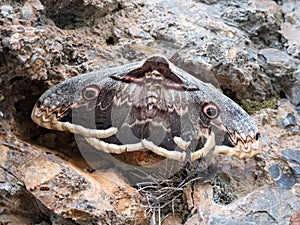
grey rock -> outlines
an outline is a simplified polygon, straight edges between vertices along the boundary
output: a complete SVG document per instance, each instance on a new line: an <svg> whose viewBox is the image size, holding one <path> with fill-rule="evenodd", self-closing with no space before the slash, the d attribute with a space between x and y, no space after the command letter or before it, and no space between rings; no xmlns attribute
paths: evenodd
<svg viewBox="0 0 300 225"><path fill-rule="evenodd" d="M24 19L28 19L36 17L35 16L35 14L34 9L30 3L31 2L27 2L23 5L22 10L22 14Z"/></svg>
<svg viewBox="0 0 300 225"><path fill-rule="evenodd" d="M286 91L287 96L293 105L294 104L296 106L300 106L300 67L298 72L297 70L297 72L298 76L297 74L298 79L295 82L293 86Z"/></svg>
<svg viewBox="0 0 300 225"><path fill-rule="evenodd" d="M44 9L45 8L39 0L31 0L30 3L35 10L39 11L43 11Z"/></svg>
<svg viewBox="0 0 300 225"><path fill-rule="evenodd" d="M281 66L282 66L293 63L293 58L284 52L280 50L273 48L267 48L259 50L259 54L264 56L266 59L268 64L272 65Z"/></svg>
<svg viewBox="0 0 300 225"><path fill-rule="evenodd" d="M268 169L272 178L275 179L279 178L280 174L281 174L281 170L279 166L277 165L272 165L272 166L268 168L270 169Z"/></svg>
<svg viewBox="0 0 300 225"><path fill-rule="evenodd" d="M295 177L296 178L300 178L300 150L298 150L284 149L282 152L282 157L288 164L292 172Z"/></svg>
<svg viewBox="0 0 300 225"><path fill-rule="evenodd" d="M273 165L268 169L271 176L275 181L276 184L280 187L284 189L289 190L297 183L295 173L288 173L290 172L284 173L283 174L281 166L277 164L274 165Z"/></svg>
<svg viewBox="0 0 300 225"><path fill-rule="evenodd" d="M300 2L295 0L292 0L288 1L282 1L282 7L281 7L285 20L285 22L281 24L281 31L282 35L284 38L284 46L287 52L291 55L297 58L300 58L300 38L299 40L300 29L299 24L300 26Z"/></svg>
<svg viewBox="0 0 300 225"><path fill-rule="evenodd" d="M282 12L284 15L286 21L292 24L299 25L300 25L300 2L296 0L289 0L287 1L281 1L281 8Z"/></svg>
<svg viewBox="0 0 300 225"><path fill-rule="evenodd" d="M289 99L293 104L296 104L298 100L297 99L297 82L299 75L298 60L289 55L283 51L277 49L271 48L260 49L259 54L258 63L272 83L273 94L275 93L279 93L283 92ZM265 82L262 79L261 82Z"/></svg>
<svg viewBox="0 0 300 225"><path fill-rule="evenodd" d="M299 198L293 196L292 191L288 191L280 188L273 188L268 187L256 191L246 198L248 203L244 205L241 201L238 205L239 209L232 207L230 212L234 212L229 215L227 214L221 214L217 212L212 213L215 214L210 217L210 223L205 224L218 225L241 225L239 224L248 225L256 224L263 225L290 225L290 216L293 211L298 211L300 208L299 202ZM242 209L246 211L247 216L242 216L239 211Z"/></svg>
<svg viewBox="0 0 300 225"><path fill-rule="evenodd" d="M260 222L260 217L265 220L266 216L268 217L269 224L278 224L285 225L283 224L289 225L289 219L284 216L289 214L293 207L298 208L300 207L298 203L299 199L292 197L291 193L283 189L278 188L272 189L268 188L265 193L258 197L248 209L248 211L253 219L256 218L257 224L265 224ZM270 218L273 223L270 223ZM256 213L259 215L256 217ZM291 205L288 204L291 202Z"/></svg>
<svg viewBox="0 0 300 225"><path fill-rule="evenodd" d="M5 17L13 13L13 7L10 5L4 5L0 6L0 15L4 17Z"/></svg>
<svg viewBox="0 0 300 225"><path fill-rule="evenodd" d="M282 174L278 180L276 180L276 184L280 187L287 190L290 190L296 183L297 182L294 175L290 173L284 173L286 174Z"/></svg>
<svg viewBox="0 0 300 225"><path fill-rule="evenodd" d="M169 45L168 48L179 48L180 60L180 66L192 74L206 81L212 80L212 84L234 94L238 98L243 99L247 98L264 100L282 92L286 94L293 103L297 103L296 86L298 60L281 50L283 44L279 42L280 38L279 30L283 19L279 6L274 1L200 1L187 7L178 1L156 1L157 5L149 2L147 6L152 11L149 15L146 10L144 15L147 19L149 26L153 28L151 34L157 39L166 42L175 43L179 46ZM159 18L153 18L151 14L158 14L164 12L164 21L159 21ZM162 43L157 43L155 48L160 51ZM160 24L153 27L151 23ZM180 49L180 45L185 47Z"/></svg>
<svg viewBox="0 0 300 225"><path fill-rule="evenodd" d="M299 51L300 1L246 0L219 1L215 0L144 0L104 0L71 0L43 0L41 6L37 0L29 0L36 17L30 15L25 27L22 15L22 5L12 0L6 0L4 5L0 6L1 35L0 52L4 64L1 68L0 88L1 110L5 116L2 120L9 118L10 126L1 127L1 135L11 135L18 134L27 140L31 138L23 135L32 133L41 147L47 145L56 150L61 148L69 153L59 152L66 158L73 156L65 136L44 134L32 126L29 113L32 102L43 91L58 82L67 78L87 71L123 64L141 59L153 53L159 53L171 57L176 51L179 55L176 61L176 65L238 98L262 100L284 93L297 108L300 116L300 84ZM287 140L287 136L274 137L265 133L266 149L260 157L244 161L245 167L229 158L226 164L223 160L218 166L230 176L234 192L237 197L233 203L215 209L217 204L208 198L206 206L201 202L194 206L207 212L204 216L210 218L211 224L237 225L242 224L272 224L289 225L293 223L291 217L300 211L299 196L299 184L294 185L295 178L299 178L299 161L292 159L286 159L292 173L284 171L279 153ZM13 177L9 176L26 163L26 170L28 162L40 160L42 153L27 160L22 159L16 167L4 167L0 184L0 206L5 206L6 214L1 213L1 222L7 223L8 219L15 224L50 222L49 209L39 218L41 208L32 194L21 184L16 183L16 178L22 180L19 173ZM45 59L40 67L28 63L35 60L25 60L27 45L32 50L28 51L29 59L41 48L46 54L38 54ZM34 152L29 148L13 147L17 150L10 154L13 158L9 162L18 163L16 154L25 156ZM133 222L129 218L138 218L138 214L126 208L127 223ZM88 212L92 209L90 201L78 206ZM211 176L210 171L219 172L212 166L203 168ZM10 219L11 214L20 215L21 222ZM121 215L119 224L124 224L124 214ZM268 173L264 170L265 166L272 165ZM12 127L16 120L18 125L19 129ZM73 176L71 176L70 183L67 187L72 187ZM46 190L32 189L43 194ZM109 202L114 202L115 191ZM195 212L196 221L199 221L199 214ZM119 201L132 203L132 196L129 200ZM65 31L56 27L71 28ZM71 196L63 195L68 202ZM277 128L279 124L274 121L273 125ZM284 188L276 187L276 182ZM44 6L45 14L40 13ZM80 213L76 207L75 214ZM34 178L27 182L35 182ZM33 22L39 17L38 23ZM113 207L114 213L118 207ZM62 221L56 220L57 225ZM49 173L50 166L45 173ZM68 212L65 208L61 212ZM269 172L274 180L270 179ZM298 144L296 139L293 144ZM72 162L77 162L77 157ZM264 127L271 125L266 123ZM0 161L6 157L0 157Z"/></svg>
<svg viewBox="0 0 300 225"><path fill-rule="evenodd" d="M300 116L300 104L296 106L295 109L296 111L298 116Z"/></svg>
<svg viewBox="0 0 300 225"><path fill-rule="evenodd" d="M289 112L281 122L281 126L284 128L286 128L291 126L295 126L297 124L296 119L296 117L292 114L290 113Z"/></svg>
<svg viewBox="0 0 300 225"><path fill-rule="evenodd" d="M295 163L299 165L300 165L300 150L284 149L282 152L282 158L287 162L291 163Z"/></svg>
<svg viewBox="0 0 300 225"><path fill-rule="evenodd" d="M33 16L31 8L40 11L45 7L45 14L54 21L57 26L65 28L92 27L93 32L99 34L99 42L108 44L102 46L104 59L95 60L102 68L106 65L112 66L138 60L153 53L160 53L170 56L177 52L180 56L177 65L203 80L223 89L227 93L240 99L264 100L282 92L286 94L295 105L300 101L299 88L296 84L298 59L282 50L283 46L280 40L280 31L283 18L280 6L271 0L260 1L256 0L228 1L195 1L189 0L184 3L178 0L174 1L168 0L144 1L134 0L130 1L116 0L97 1L87 0L83 5L78 1L55 1L51 0L43 1L43 6L36 0L30 2L28 17ZM132 46L130 53L135 57L127 57L124 53L125 46ZM88 48L92 56L86 56L90 59L95 57L94 49ZM137 49L133 46L143 46ZM149 48L146 52L142 48Z"/></svg>
<svg viewBox="0 0 300 225"><path fill-rule="evenodd" d="M298 165L291 165L290 167L292 172L296 179L300 178L300 166Z"/></svg>
<svg viewBox="0 0 300 225"><path fill-rule="evenodd" d="M281 29L280 31L283 37L284 49L287 53L295 58L300 59L300 38L299 40L300 34L300 2L298 1L293 0L289 1L282 1L282 10L285 20L285 22L281 24ZM298 65L298 69L295 72L294 76L295 80L294 79L294 84L289 87L286 92L289 99L295 106L300 105L300 69Z"/></svg>
<svg viewBox="0 0 300 225"><path fill-rule="evenodd" d="M190 56L192 57L185 56L185 58L180 57L175 63L178 66L186 71L191 74L192 74L199 79L203 81L211 84L217 88L220 88L220 85L213 71L212 72L212 67L200 57L194 56Z"/></svg>
<svg viewBox="0 0 300 225"><path fill-rule="evenodd" d="M295 135L300 133L300 126L297 126L293 129L292 130L293 134L295 134Z"/></svg>
<svg viewBox="0 0 300 225"><path fill-rule="evenodd" d="M281 30L282 34L290 43L299 45L300 43L299 37L300 33L300 27L299 29L297 25L294 25L286 22L281 24Z"/></svg>
<svg viewBox="0 0 300 225"><path fill-rule="evenodd" d="M292 24L288 23L283 23L281 26L281 31L283 36L287 41L285 45L286 48L288 53L293 56L299 58L300 58L300 42L299 38L300 32L300 28Z"/></svg>
<svg viewBox="0 0 300 225"><path fill-rule="evenodd" d="M66 27L70 28L86 26L96 19L100 19L108 14L113 11L117 11L121 8L123 8L122 1L116 0L107 0L99 1L87 0L83 2L79 1L69 1L65 0L61 1L49 0L45 0L47 1L42 1L44 6L46 10L46 15L51 18L52 18L55 23L58 27L66 28Z"/></svg>

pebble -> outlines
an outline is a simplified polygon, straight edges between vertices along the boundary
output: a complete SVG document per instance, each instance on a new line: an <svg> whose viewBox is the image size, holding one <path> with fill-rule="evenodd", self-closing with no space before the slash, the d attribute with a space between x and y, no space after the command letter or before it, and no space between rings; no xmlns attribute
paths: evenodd
<svg viewBox="0 0 300 225"><path fill-rule="evenodd" d="M268 169L271 176L275 181L276 184L283 189L288 190L289 190L295 185L297 181L295 176L294 174L289 172L285 173L282 173L282 170L280 165L276 164L274 165L273 165Z"/></svg>
<svg viewBox="0 0 300 225"><path fill-rule="evenodd" d="M275 179L279 178L281 171L280 172L280 168L276 163L274 166L273 164L270 168L269 166L269 171L272 178Z"/></svg>

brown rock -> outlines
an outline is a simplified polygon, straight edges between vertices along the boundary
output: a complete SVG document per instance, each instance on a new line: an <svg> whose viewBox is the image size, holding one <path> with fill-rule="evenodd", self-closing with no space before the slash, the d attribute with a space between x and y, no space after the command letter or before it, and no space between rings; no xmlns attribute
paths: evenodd
<svg viewBox="0 0 300 225"><path fill-rule="evenodd" d="M29 195L33 199L27 199L28 203L33 205L34 199L40 203L49 212L60 217L71 220L79 224L88 224L94 222L101 223L105 223L109 220L116 224L122 224L126 223L135 224L143 224L145 219L143 210L139 205L140 197L136 190L128 185L119 175L112 171L97 173L89 173L65 161L50 153L49 150L38 148L25 144L21 141L15 141L18 145L13 148L9 145L2 143L0 146L1 151L0 158L0 163L5 170L0 179L4 182L8 182L7 178L7 174L11 174L19 180L19 187L25 195ZM14 197L14 190L9 188L8 192Z"/></svg>

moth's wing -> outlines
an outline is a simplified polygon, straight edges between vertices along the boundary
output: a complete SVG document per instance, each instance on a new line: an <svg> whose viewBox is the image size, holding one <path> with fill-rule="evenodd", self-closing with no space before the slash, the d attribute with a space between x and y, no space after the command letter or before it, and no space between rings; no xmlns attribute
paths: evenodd
<svg viewBox="0 0 300 225"><path fill-rule="evenodd" d="M192 102L198 103L201 102L212 102L216 104L220 111L218 118L211 121L211 125L214 130L218 136L216 139L217 142L223 142L224 139L228 132L233 134L237 133L243 136L244 140L248 135L251 139L255 139L255 135L259 133L256 125L253 120L248 113L244 111L241 107L232 100L218 91L218 90L210 85L203 82L177 67L172 64L171 63L170 67L173 72L189 87L196 86L198 90L193 92L189 92L190 100ZM201 107L195 107L198 108L198 114L201 113Z"/></svg>
<svg viewBox="0 0 300 225"><path fill-rule="evenodd" d="M111 99L117 88L117 86L113 79L110 78L111 75L116 74L120 76L127 73L132 70L141 66L142 62L140 62L130 64L98 71L88 73L74 77L59 83L46 91L38 100L32 112L31 116L34 122L45 128L61 130L61 127L53 125L55 121L73 122L85 125L85 122L88 121L87 126L95 126L97 121L100 123L96 125L101 128L110 127L110 123L103 122L103 123L100 122L101 118L94 117L100 114L95 114L95 109L98 104L102 104L102 107L106 108L112 103ZM90 101L85 100L83 96L84 90L90 86L97 86L100 91L100 95L97 99ZM67 120L72 119L72 121ZM71 116L69 116L71 112Z"/></svg>

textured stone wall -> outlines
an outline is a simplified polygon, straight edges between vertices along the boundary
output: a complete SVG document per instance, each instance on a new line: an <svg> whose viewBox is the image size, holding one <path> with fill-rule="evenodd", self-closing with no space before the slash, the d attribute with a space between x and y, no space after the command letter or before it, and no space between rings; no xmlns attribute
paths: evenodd
<svg viewBox="0 0 300 225"><path fill-rule="evenodd" d="M86 72L136 61L157 53L171 57L175 64L200 79L211 83L238 102L251 105L254 101L261 103L253 116L261 130L264 148L261 155L247 160L216 156L209 160L204 159L199 166L199 179L184 186L175 202L178 206L173 215L165 218L164 225L173 220L178 224L269 224L292 225L299 224L300 206L299 170L300 166L300 63L300 3L296 0L279 1L265 0L189 0L185 1L175 0L162 1L138 0L70 0L40 0L19 1L5 0L0 2L0 224L150 224L151 216L156 213L145 200L145 192L129 185L121 174L112 169L104 156L102 170L94 170L87 164L78 151L74 137L68 133L51 131L36 126L30 119L30 113L38 97L46 90L57 83L69 78ZM162 217L172 212L172 204L164 209ZM263 103L268 100L273 102L271 106Z"/></svg>

